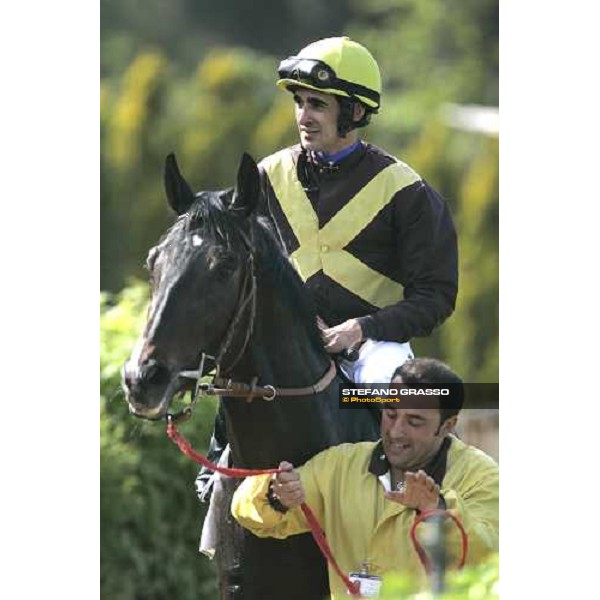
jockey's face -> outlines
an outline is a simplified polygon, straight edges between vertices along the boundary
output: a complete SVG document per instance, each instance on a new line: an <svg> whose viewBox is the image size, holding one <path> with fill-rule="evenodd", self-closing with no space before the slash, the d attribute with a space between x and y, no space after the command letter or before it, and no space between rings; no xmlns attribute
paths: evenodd
<svg viewBox="0 0 600 600"><path fill-rule="evenodd" d="M339 104L333 95L302 88L298 88L294 91L295 115L302 146L306 149L313 152L320 151L330 154L338 152L356 141L357 134L355 130L343 138L338 135L337 124L340 108Z"/></svg>

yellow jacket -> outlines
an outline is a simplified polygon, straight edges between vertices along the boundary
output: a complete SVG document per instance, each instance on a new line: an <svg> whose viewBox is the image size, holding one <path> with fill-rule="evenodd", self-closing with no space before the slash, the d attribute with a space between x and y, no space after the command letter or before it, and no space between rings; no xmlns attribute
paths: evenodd
<svg viewBox="0 0 600 600"><path fill-rule="evenodd" d="M334 556L343 572L358 571L364 561L368 561L370 574L381 575L391 570L407 571L425 581L425 573L409 538L409 533L416 511L385 499L383 486L378 477L369 471L369 465L378 442L363 442L354 444L343 444L323 451L298 469L304 488L306 501L313 511L326 534ZM440 488L448 509L462 522L469 539L467 565L477 562L487 554L498 550L498 465L485 453L451 436L445 474ZM247 478L236 491L232 503L232 513L239 523L259 537L283 538L308 531L306 520L298 507L283 514L274 510L268 503L267 494L270 475ZM456 564L462 541L454 523L447 519L446 538L450 564ZM343 583L330 568L329 573L332 599L340 600L347 597Z"/></svg>

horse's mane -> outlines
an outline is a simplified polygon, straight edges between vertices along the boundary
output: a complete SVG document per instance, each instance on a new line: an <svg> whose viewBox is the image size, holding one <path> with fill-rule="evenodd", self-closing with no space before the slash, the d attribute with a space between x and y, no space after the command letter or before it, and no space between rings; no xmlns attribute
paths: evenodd
<svg viewBox="0 0 600 600"><path fill-rule="evenodd" d="M323 352L323 343L317 324L317 312L314 304L302 280L290 262L287 256L281 248L273 231L271 221L265 217L260 217L254 221L255 238L260 264L260 269L271 276L271 285L277 285L282 291L287 301L293 308L295 313L299 315L314 347L318 351Z"/></svg>
<svg viewBox="0 0 600 600"><path fill-rule="evenodd" d="M244 256L248 254L246 240L251 236L255 251L257 273L259 277L264 276L268 279L268 284L281 291L284 298L301 320L304 327L315 350L323 352L323 344L316 321L316 310L313 302L301 279L291 264L273 232L273 225L267 217L258 216L242 217L226 207L232 197L233 189L220 192L206 192L199 195L187 213L178 219L164 236L164 240L176 243L191 235L195 231L206 237L219 241L228 251L237 256Z"/></svg>

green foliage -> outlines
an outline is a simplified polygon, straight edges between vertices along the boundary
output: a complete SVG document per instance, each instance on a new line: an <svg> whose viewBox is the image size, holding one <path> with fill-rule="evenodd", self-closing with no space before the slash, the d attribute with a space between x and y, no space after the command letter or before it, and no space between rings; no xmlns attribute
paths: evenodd
<svg viewBox="0 0 600 600"><path fill-rule="evenodd" d="M101 443L101 498L101 599L106 600L163 600L167 598L182 600L196 600L215 597L215 581L209 561L197 553L198 542L205 509L196 498L193 484L199 467L180 453L166 436L163 423L147 423L139 421L129 414L120 386L120 369L127 357L144 320L148 294L146 286L136 283L116 296L103 294L101 298L101 398L100 421ZM210 436L215 408L213 402L198 405L190 422L181 426L181 430L195 447L205 451Z"/></svg>
<svg viewBox="0 0 600 600"><path fill-rule="evenodd" d="M172 220L162 190L162 174L165 156L173 150L194 189L220 189L233 185L240 157L245 150L259 156L265 154L278 144L292 140L290 127L293 110L288 106L287 116L273 109L275 94L272 77L277 61L242 49L228 48L208 52L194 72L183 76L159 51L147 50L137 55L122 76L102 80L101 90L101 179L102 186L101 261L101 288L117 292L129 276L141 277L145 254ZM283 118L287 127L277 126L277 136L265 136L271 124L281 123ZM263 119L267 125L257 136Z"/></svg>
<svg viewBox="0 0 600 600"><path fill-rule="evenodd" d="M349 7L351 0L304 0L300 3L296 0L253 0L249 2L234 0L216 2L210 0L147 0L101 0L101 67L103 75L122 72L134 55L150 46L160 47L170 59L189 68L193 66L204 51L212 47L242 45L258 51L276 54L290 54L311 38L315 39L342 32L351 14Z"/></svg>
<svg viewBox="0 0 600 600"><path fill-rule="evenodd" d="M435 330L432 336L414 341L416 353L421 356L436 356L448 362L468 382L498 382L498 285L499 271L498 224L499 185L498 138L451 130L438 119L433 119L424 126L421 134L399 155L418 170L448 201L452 210L458 234L459 258L459 291L455 311L442 327Z"/></svg>
<svg viewBox="0 0 600 600"><path fill-rule="evenodd" d="M485 561L475 566L466 567L462 570L448 573L446 584L446 593L436 596L429 592L417 592L415 582L406 576L399 574L391 574L384 578L381 600L495 600L499 598L498 584L499 580L499 565L498 554L491 556Z"/></svg>
<svg viewBox="0 0 600 600"><path fill-rule="evenodd" d="M390 103L407 109L406 113L433 111L443 102L477 103L497 106L498 96L498 0L354 0L353 5L358 17L350 28L350 34L368 47L377 58L383 74L384 94L384 111Z"/></svg>

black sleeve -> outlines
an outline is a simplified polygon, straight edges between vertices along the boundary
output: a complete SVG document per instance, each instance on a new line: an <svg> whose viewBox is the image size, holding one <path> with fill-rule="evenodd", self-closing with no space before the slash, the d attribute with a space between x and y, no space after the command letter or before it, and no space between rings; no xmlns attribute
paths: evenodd
<svg viewBox="0 0 600 600"><path fill-rule="evenodd" d="M396 249L400 280L404 288L404 299L396 304L384 308L368 316L359 319L365 337L377 340L405 342L414 337L430 335L433 329L445 321L454 310L458 287L458 260L457 237L450 210L443 198L423 180L409 189L402 190L395 195L392 206L394 226L397 232Z"/></svg>

